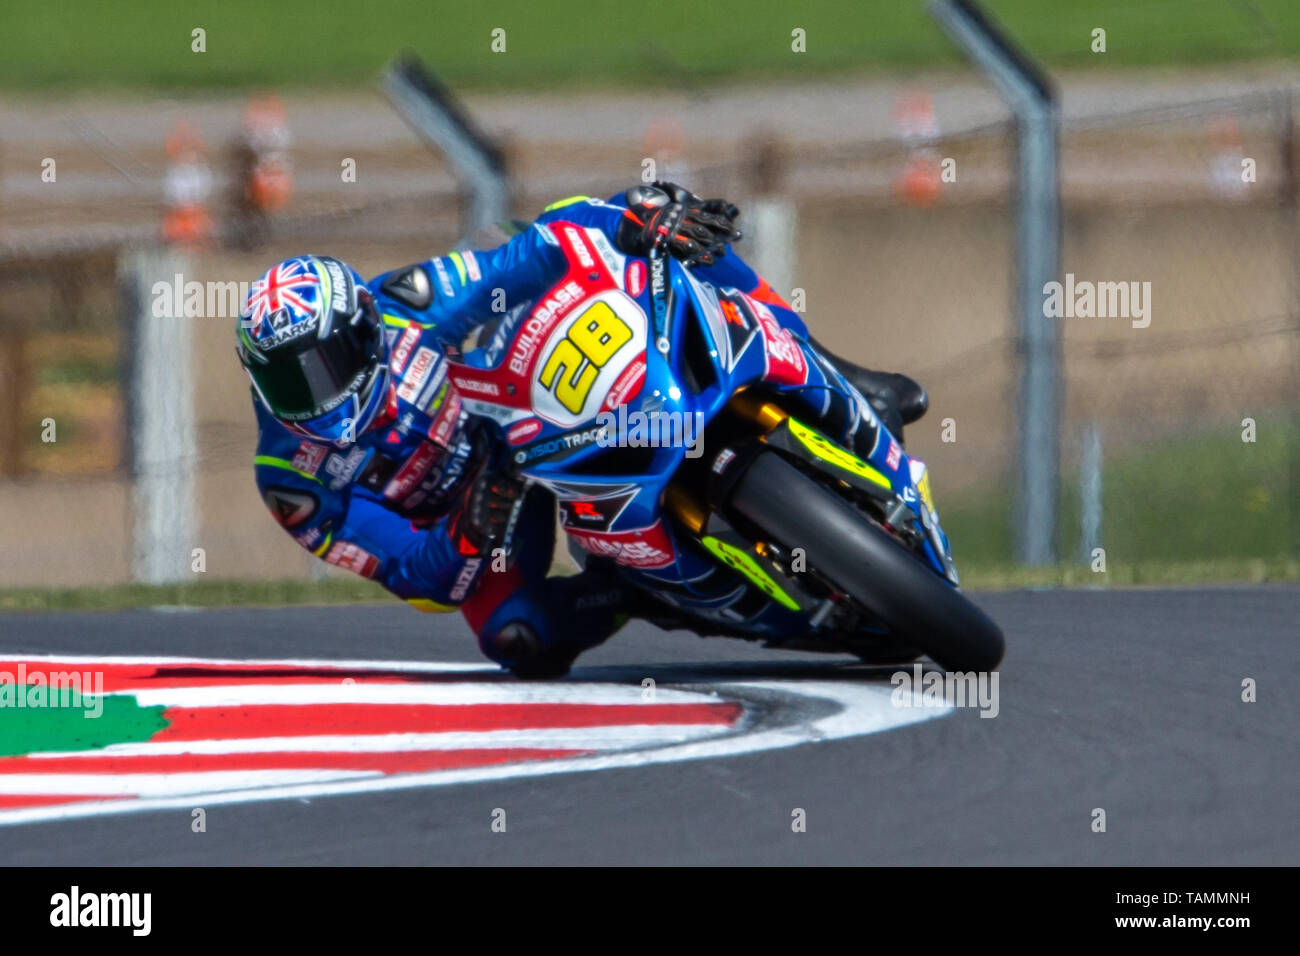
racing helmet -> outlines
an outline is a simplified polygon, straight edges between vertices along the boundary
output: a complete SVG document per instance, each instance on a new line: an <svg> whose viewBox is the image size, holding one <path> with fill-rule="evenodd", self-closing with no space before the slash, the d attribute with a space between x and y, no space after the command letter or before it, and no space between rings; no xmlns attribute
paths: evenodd
<svg viewBox="0 0 1300 956"><path fill-rule="evenodd" d="M281 261L253 283L237 329L237 352L259 400L273 417L295 434L344 447L356 441L386 405L390 386L387 347L382 318L372 295L356 272L336 258L307 255Z"/></svg>

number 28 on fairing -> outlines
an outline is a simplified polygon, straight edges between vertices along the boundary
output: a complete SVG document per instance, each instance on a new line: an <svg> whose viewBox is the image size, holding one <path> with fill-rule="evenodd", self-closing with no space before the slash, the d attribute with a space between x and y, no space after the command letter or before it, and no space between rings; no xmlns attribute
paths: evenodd
<svg viewBox="0 0 1300 956"><path fill-rule="evenodd" d="M563 427L575 426L595 416L609 390L631 361L645 350L647 319L638 305L620 291L606 291L587 301L556 327L546 341L532 389L532 404L541 417Z"/></svg>

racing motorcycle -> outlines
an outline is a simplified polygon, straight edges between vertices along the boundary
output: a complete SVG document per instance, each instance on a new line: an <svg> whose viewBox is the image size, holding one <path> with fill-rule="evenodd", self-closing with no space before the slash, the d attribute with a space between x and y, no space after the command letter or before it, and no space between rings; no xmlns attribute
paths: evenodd
<svg viewBox="0 0 1300 956"><path fill-rule="evenodd" d="M699 631L764 641L767 646L850 653L875 664L927 656L949 670L980 671L995 668L1005 651L1001 629L962 594L949 543L939 522L925 463L908 455L866 402L823 356L782 327L766 304L733 288L714 288L674 258L623 256L598 230L553 223L569 269L540 300L507 313L449 354L449 373L467 410L492 422L505 466L527 483L543 486L557 499L562 529L582 552L615 561L629 580ZM816 408L797 395L815 379L851 401L868 432L850 449L832 439Z"/></svg>

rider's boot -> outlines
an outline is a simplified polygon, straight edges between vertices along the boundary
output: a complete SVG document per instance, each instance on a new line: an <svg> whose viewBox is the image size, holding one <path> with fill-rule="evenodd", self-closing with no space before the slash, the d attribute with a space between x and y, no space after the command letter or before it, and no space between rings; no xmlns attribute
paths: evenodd
<svg viewBox="0 0 1300 956"><path fill-rule="evenodd" d="M816 340L810 337L810 342L818 351L832 362L844 377L866 397L890 431L901 438L902 426L919 420L928 408L929 401L927 392L918 382L904 374L873 370L858 365L832 352Z"/></svg>

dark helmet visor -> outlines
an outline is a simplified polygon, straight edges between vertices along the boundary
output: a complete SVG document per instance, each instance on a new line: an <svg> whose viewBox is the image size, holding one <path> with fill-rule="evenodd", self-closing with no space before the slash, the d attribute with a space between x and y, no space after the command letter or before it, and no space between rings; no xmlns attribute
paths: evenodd
<svg viewBox="0 0 1300 956"><path fill-rule="evenodd" d="M359 312L350 321L337 322L325 338L306 337L305 347L266 356L270 360L265 366L255 361L247 364L248 369L274 416L289 421L307 420L329 412L368 383L381 360L383 339L382 323L372 298L363 294Z"/></svg>

